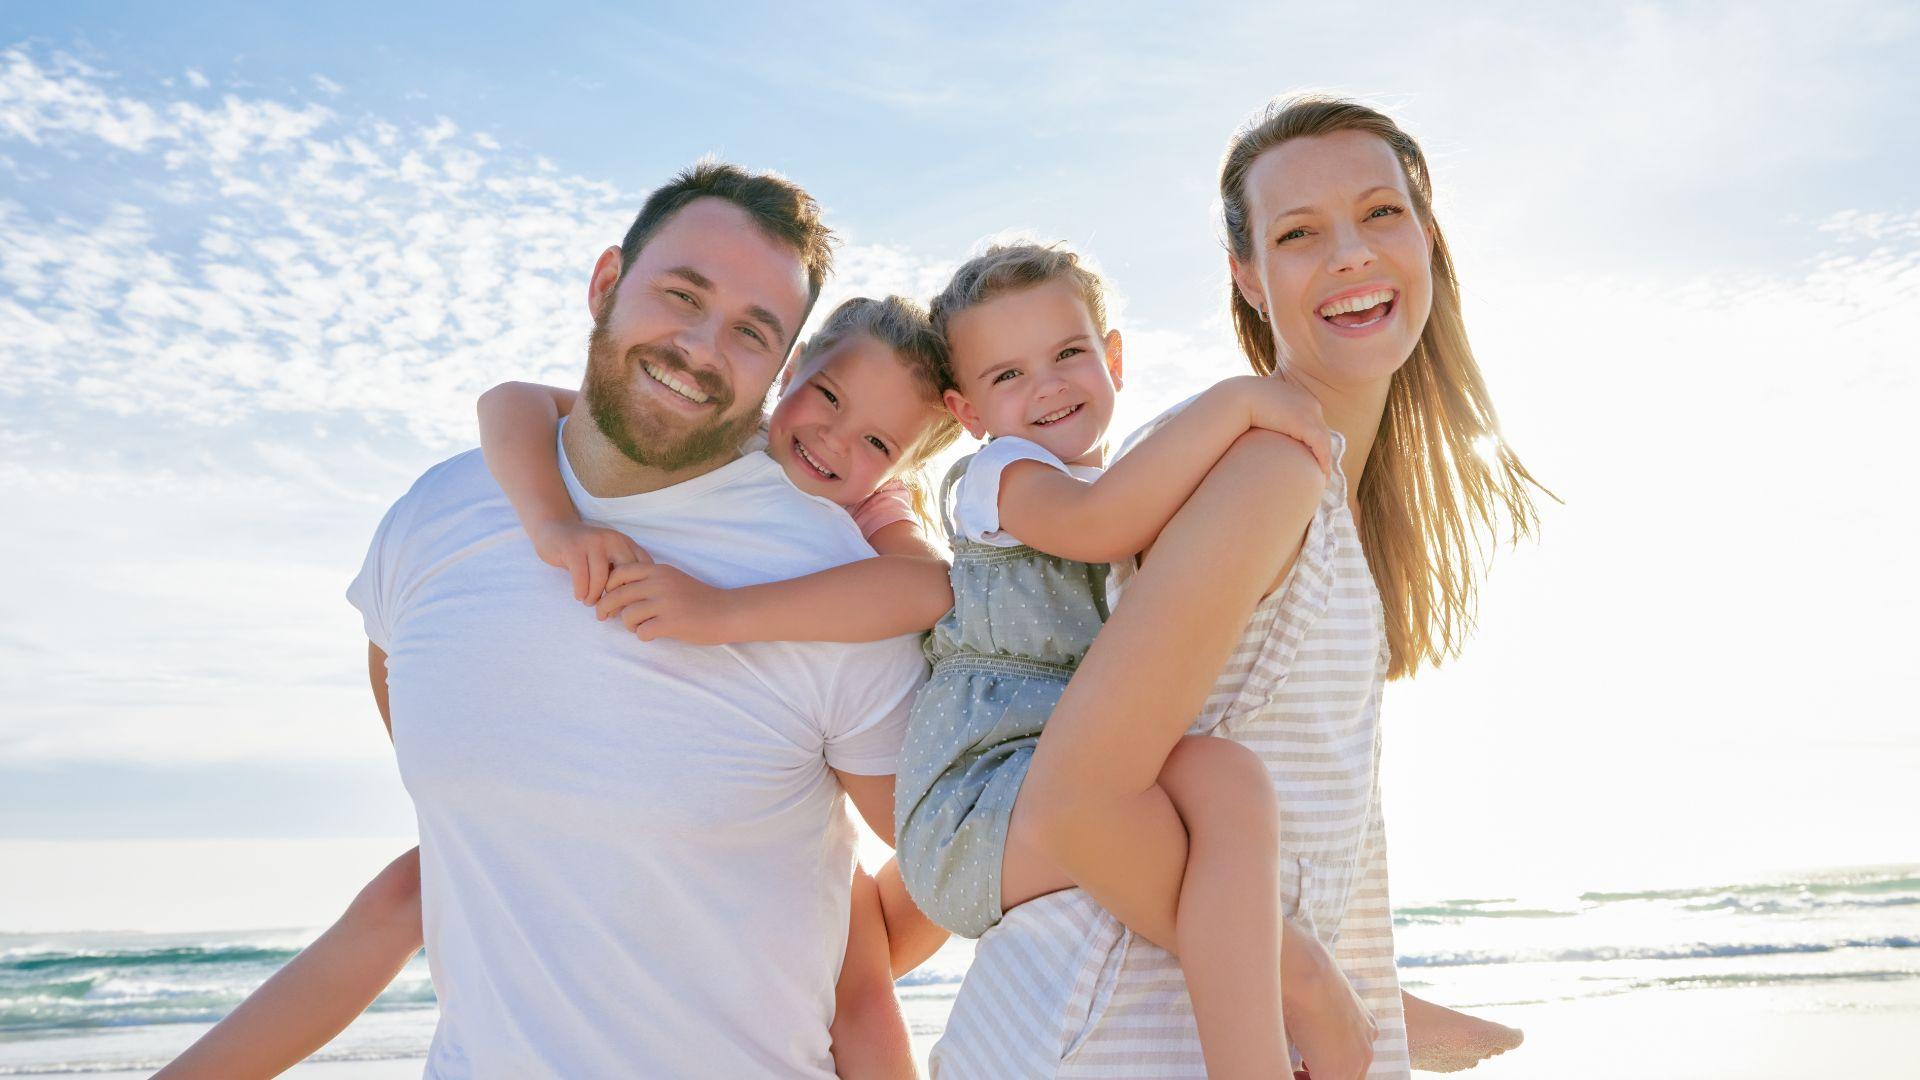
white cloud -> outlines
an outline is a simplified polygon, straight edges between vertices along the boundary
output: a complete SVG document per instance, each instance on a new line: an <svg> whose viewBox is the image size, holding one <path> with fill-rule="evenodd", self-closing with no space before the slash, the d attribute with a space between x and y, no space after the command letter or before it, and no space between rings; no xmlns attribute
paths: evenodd
<svg viewBox="0 0 1920 1080"><path fill-rule="evenodd" d="M210 82L204 74L196 69L188 69L186 72L186 78L193 87L203 89L210 86Z"/></svg>
<svg viewBox="0 0 1920 1080"><path fill-rule="evenodd" d="M459 143L460 128L445 116L424 129L341 117L317 104L228 96L212 108L181 100L144 101L92 67L15 48L0 55L0 138L86 157L110 148L127 152L165 188L125 188L122 200L94 211L52 216L0 199L0 337L15 343L0 396L63 396L122 415L168 416L206 424L225 424L244 412L341 413L388 418L442 445L471 438L471 399L486 386L506 378L576 379L586 321L577 295L593 254L625 230L639 196L504 154L490 136ZM935 273L904 250L853 245L844 250L830 303L859 289L930 293Z"/></svg>
<svg viewBox="0 0 1920 1080"><path fill-rule="evenodd" d="M324 75L316 74L311 77L314 84L320 91L330 96L337 96L344 92L345 87Z"/></svg>

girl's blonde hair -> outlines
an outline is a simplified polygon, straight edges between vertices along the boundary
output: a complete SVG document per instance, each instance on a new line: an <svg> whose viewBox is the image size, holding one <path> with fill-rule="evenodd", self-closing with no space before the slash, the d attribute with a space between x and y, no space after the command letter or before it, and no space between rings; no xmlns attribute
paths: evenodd
<svg viewBox="0 0 1920 1080"><path fill-rule="evenodd" d="M1024 242L996 243L961 265L930 305L931 328L945 342L953 315L1001 295L1037 286L1056 279L1067 280L1086 306L1099 335L1108 331L1105 289L1098 275L1081 263L1079 256L1059 245ZM954 383L949 357L943 373L949 387Z"/></svg>
<svg viewBox="0 0 1920 1080"><path fill-rule="evenodd" d="M888 347L914 377L926 401L938 412L938 418L912 446L904 449L899 478L908 489L913 512L929 528L935 527L924 464L954 443L964 429L945 409L943 394L951 386L945 339L933 329L927 311L911 299L890 295L880 300L859 296L843 302L830 313L819 330L801 346L796 369L803 375L835 346L856 335L870 336Z"/></svg>
<svg viewBox="0 0 1920 1080"><path fill-rule="evenodd" d="M1499 437L1496 414L1470 346L1462 318L1458 284L1446 242L1433 214L1431 179L1422 150L1391 118L1353 101L1309 96L1274 100L1247 122L1230 141L1221 170L1220 189L1226 240L1235 259L1245 262L1254 255L1245 179L1262 154L1292 139L1352 130L1372 134L1388 144L1403 168L1416 214L1431 241L1432 308L1414 351L1392 377L1385 410L1356 491L1362 542L1383 606L1391 655L1388 678L1401 678L1457 654L1474 622L1488 541L1498 539L1503 522L1513 541L1538 529L1531 488L1550 496ZM1239 343L1257 374L1271 374L1278 362L1272 328L1229 282L1232 317Z"/></svg>

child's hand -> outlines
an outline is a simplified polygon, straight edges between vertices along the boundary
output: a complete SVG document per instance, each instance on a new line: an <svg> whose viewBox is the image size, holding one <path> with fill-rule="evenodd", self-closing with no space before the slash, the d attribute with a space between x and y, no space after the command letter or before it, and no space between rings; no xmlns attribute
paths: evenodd
<svg viewBox="0 0 1920 1080"><path fill-rule="evenodd" d="M1331 435L1318 400L1308 391L1289 379L1279 376L1242 377L1249 402L1253 426L1271 430L1294 439L1308 448L1325 473L1331 470Z"/></svg>
<svg viewBox="0 0 1920 1080"><path fill-rule="evenodd" d="M710 586L673 567L649 561L616 566L596 607L600 620L616 617L643 642L667 637L693 644L726 644L740 639L730 629L730 590Z"/></svg>
<svg viewBox="0 0 1920 1080"><path fill-rule="evenodd" d="M1283 952L1283 1008L1288 1034L1296 1044L1312 1080L1362 1080L1369 1070L1378 1025L1322 944L1306 934L1288 932Z"/></svg>
<svg viewBox="0 0 1920 1080"><path fill-rule="evenodd" d="M612 569L621 564L651 561L648 555L629 537L615 530L588 525L577 520L548 522L529 533L538 555L547 564L569 571L572 577L576 599L591 605L598 600L607 586Z"/></svg>

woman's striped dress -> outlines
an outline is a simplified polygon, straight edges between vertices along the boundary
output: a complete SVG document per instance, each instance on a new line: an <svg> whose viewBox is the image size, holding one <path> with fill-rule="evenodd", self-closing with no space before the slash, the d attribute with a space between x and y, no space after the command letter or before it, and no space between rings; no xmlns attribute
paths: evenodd
<svg viewBox="0 0 1920 1080"><path fill-rule="evenodd" d="M1407 1077L1410 1071L1394 956L1379 782L1379 702L1388 658L1382 611L1347 503L1346 478L1334 469L1296 562L1282 586L1258 606L1192 731L1234 739L1254 749L1266 763L1280 801L1284 903L1288 917L1326 943L1379 1024L1371 1078ZM1015 908L981 938L945 1031L930 1055L936 1080L1007 1080L1011 1078L1203 1078L1205 1072L1183 977L1174 957L1126 930L1079 889L1048 895ZM1335 434L1334 461L1344 447Z"/></svg>

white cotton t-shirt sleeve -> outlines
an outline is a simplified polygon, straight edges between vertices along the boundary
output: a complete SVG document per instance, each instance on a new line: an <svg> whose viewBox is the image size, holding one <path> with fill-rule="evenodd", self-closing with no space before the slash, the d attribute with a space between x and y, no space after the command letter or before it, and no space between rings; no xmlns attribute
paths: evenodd
<svg viewBox="0 0 1920 1080"><path fill-rule="evenodd" d="M1017 437L1003 436L994 439L974 455L955 490L954 522L960 535L970 540L998 547L1016 547L1023 542L1001 530L998 502L1002 476L1006 468L1015 462L1025 460L1039 461L1069 475L1074 474L1062 460L1039 444Z"/></svg>
<svg viewBox="0 0 1920 1080"><path fill-rule="evenodd" d="M358 574L348 587L345 597L361 613L367 638L384 652L391 652L393 629L398 619L398 587L406 529L402 519L410 517L411 492L391 505L376 530Z"/></svg>
<svg viewBox="0 0 1920 1080"><path fill-rule="evenodd" d="M863 668L837 680L830 693L824 755L830 768L857 775L889 775L896 771L911 706L927 671L920 650L895 648L885 651L874 650Z"/></svg>

